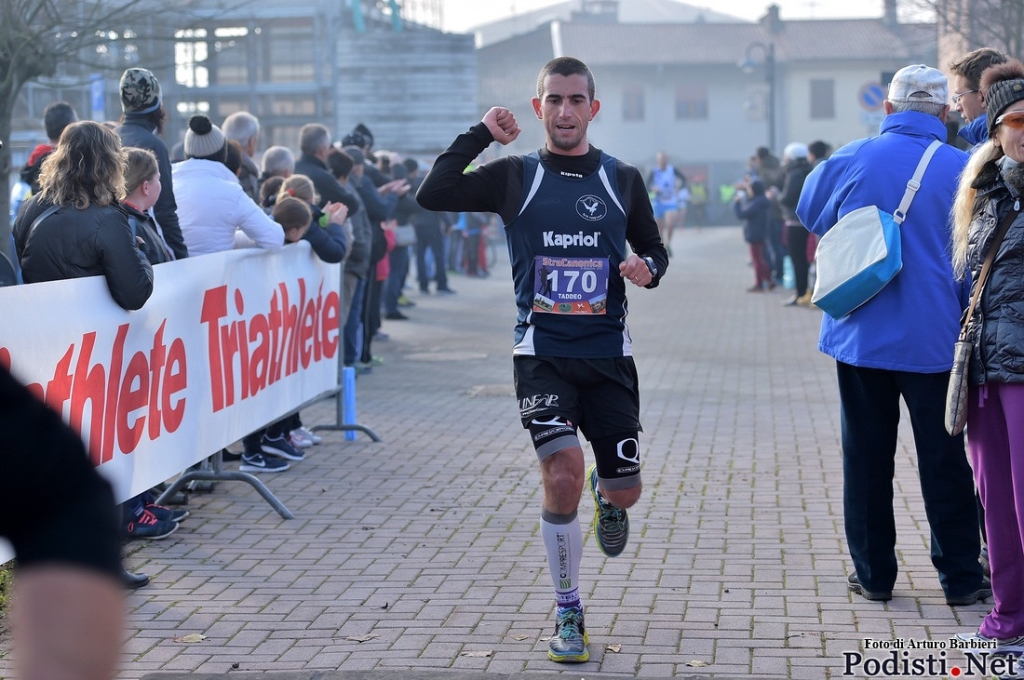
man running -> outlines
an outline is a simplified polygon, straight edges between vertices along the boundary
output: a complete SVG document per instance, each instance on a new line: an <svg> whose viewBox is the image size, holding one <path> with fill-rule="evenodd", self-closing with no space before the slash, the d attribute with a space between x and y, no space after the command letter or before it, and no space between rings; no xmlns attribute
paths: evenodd
<svg viewBox="0 0 1024 680"><path fill-rule="evenodd" d="M671 241L674 228L679 220L681 212L685 216L686 204L684 200L680 206L680 193L686 189L686 177L668 161L666 153L659 151L656 155L656 166L651 169L647 178L647 182L653 195L654 213L662 239L669 253L671 254Z"/></svg>
<svg viewBox="0 0 1024 680"><path fill-rule="evenodd" d="M596 502L595 533L599 547L608 557L622 554L630 532L626 509L634 505L641 494L639 431L639 389L626 319L626 283L653 289L669 263L639 170L604 153L587 142L588 124L599 111L593 75L582 61L564 56L548 63L540 72L533 109L545 128L546 146L537 152L498 159L464 174L465 168L493 142L509 145L522 132L510 110L496 106L440 156L416 194L423 208L441 211L485 211L497 213L505 224L518 310L512 362L523 427L529 430L539 459L544 492L541 529L556 597L556 634L550 641L548 657L557 662L583 662L589 660L588 641L578 586L583 539L577 511L585 479ZM578 430L591 442L597 464L586 470Z"/></svg>

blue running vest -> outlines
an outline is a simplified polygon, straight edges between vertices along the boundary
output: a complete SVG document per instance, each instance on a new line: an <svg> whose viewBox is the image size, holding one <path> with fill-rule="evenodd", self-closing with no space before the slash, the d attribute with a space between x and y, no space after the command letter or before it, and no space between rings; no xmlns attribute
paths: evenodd
<svg viewBox="0 0 1024 680"><path fill-rule="evenodd" d="M676 172L673 165L668 164L664 170L656 167L652 170L652 177L651 188L655 193L656 200L660 202L669 204L677 202L677 196L676 185L677 181Z"/></svg>
<svg viewBox="0 0 1024 680"><path fill-rule="evenodd" d="M619 274L619 265L627 256L626 236L627 220L617 182L617 160L602 152L598 171L585 178L563 177L545 168L537 152L524 156L523 198L518 216L505 227L518 309L514 354L575 358L603 358L631 356L631 342L625 319L627 312L625 282Z"/></svg>

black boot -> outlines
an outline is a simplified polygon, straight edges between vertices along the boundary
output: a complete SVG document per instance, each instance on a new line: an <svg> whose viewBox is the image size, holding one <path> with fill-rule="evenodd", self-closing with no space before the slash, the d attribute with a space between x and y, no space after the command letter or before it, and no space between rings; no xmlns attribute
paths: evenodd
<svg viewBox="0 0 1024 680"><path fill-rule="evenodd" d="M122 568L122 583L127 589L134 590L144 587L150 583L150 579L149 576L143 573L134 573Z"/></svg>

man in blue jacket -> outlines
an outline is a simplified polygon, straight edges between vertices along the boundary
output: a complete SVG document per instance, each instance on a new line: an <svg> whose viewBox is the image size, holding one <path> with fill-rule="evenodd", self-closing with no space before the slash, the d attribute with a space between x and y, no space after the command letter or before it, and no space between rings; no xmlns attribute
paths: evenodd
<svg viewBox="0 0 1024 680"><path fill-rule="evenodd" d="M901 396L905 400L912 423L925 508L932 534L931 555L948 605L969 605L992 595L978 560L980 545L971 471L965 455L963 436L949 437L944 428L944 401L961 314L966 305L968 289L954 278L951 265L949 213L967 154L945 144L934 154L902 226L903 269L879 294L844 318L823 317L818 348L836 360L841 407L845 530L855 570L848 578L849 589L869 600L890 601L897 571L893 484ZM849 212L871 204L891 213L895 211L922 155L933 140L946 140L945 120L949 111L947 79L940 70L917 64L898 70L890 86L879 136L848 143L812 171L805 183L796 212L809 231L821 236Z"/></svg>
<svg viewBox="0 0 1024 680"><path fill-rule="evenodd" d="M967 125L959 130L958 135L971 145L972 149L988 140L987 116L984 99L980 86L981 75L989 67L1006 62L1009 58L1003 53L991 48L980 48L969 53L948 66L953 75L953 91L951 95L954 109L966 120Z"/></svg>

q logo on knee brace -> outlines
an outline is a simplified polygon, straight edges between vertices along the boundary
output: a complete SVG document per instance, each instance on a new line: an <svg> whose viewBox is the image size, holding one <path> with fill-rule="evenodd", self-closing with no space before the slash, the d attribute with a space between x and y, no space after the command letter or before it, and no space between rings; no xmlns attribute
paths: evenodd
<svg viewBox="0 0 1024 680"><path fill-rule="evenodd" d="M617 454L619 458L636 466L640 466L640 449L638 440L635 438L628 438L617 443Z"/></svg>

